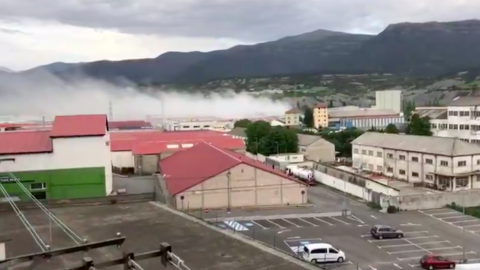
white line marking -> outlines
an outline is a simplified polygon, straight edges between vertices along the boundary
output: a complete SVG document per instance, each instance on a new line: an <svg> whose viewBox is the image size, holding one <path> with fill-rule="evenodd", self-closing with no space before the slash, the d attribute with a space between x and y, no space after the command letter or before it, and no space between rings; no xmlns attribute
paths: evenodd
<svg viewBox="0 0 480 270"><path fill-rule="evenodd" d="M295 226L299 228L301 227L301 226L286 219L280 219Z"/></svg>
<svg viewBox="0 0 480 270"><path fill-rule="evenodd" d="M415 243L418 245L432 244L443 243L452 243L448 240L443 240L445 241L435 241L429 242L419 243Z"/></svg>
<svg viewBox="0 0 480 270"><path fill-rule="evenodd" d="M322 222L331 226L335 225L333 224L332 224L319 218L313 217L314 219Z"/></svg>
<svg viewBox="0 0 480 270"><path fill-rule="evenodd" d="M404 231L405 234L409 234L424 233L428 233L428 231Z"/></svg>
<svg viewBox="0 0 480 270"><path fill-rule="evenodd" d="M463 248L458 246L456 247L447 247L433 248L425 249L418 246L417 247L421 249L421 250L417 249L418 250L410 250L400 251L388 252L386 253L393 254L398 254L405 253L418 252L422 250L423 250L426 251L431 254L432 252L430 251L445 250L451 250L455 249L459 249Z"/></svg>
<svg viewBox="0 0 480 270"><path fill-rule="evenodd" d="M364 234L366 235L361 235L362 239L364 237L371 237L371 234Z"/></svg>
<svg viewBox="0 0 480 270"><path fill-rule="evenodd" d="M391 254L396 254L409 253L416 252L420 252L423 250L419 249L414 249L416 250L408 250L402 251L388 252L386 253L393 255Z"/></svg>
<svg viewBox="0 0 480 270"><path fill-rule="evenodd" d="M250 222L264 229L268 229L268 228L252 220Z"/></svg>
<svg viewBox="0 0 480 270"><path fill-rule="evenodd" d="M460 215L458 216L449 217L441 218L436 218L439 219L444 220L448 219L452 219L465 218L471 218L468 216Z"/></svg>
<svg viewBox="0 0 480 270"><path fill-rule="evenodd" d="M439 209L435 209L421 210L418 211L422 211L420 212L428 214L432 213L435 213L437 211L449 211L449 210L453 211L453 210L446 208L437 208Z"/></svg>
<svg viewBox="0 0 480 270"><path fill-rule="evenodd" d="M371 215L371 216L373 219L377 219L375 216Z"/></svg>
<svg viewBox="0 0 480 270"><path fill-rule="evenodd" d="M341 223L346 224L344 225L348 225L351 223L348 223L339 219L338 219L334 217L327 217Z"/></svg>
<svg viewBox="0 0 480 270"><path fill-rule="evenodd" d="M357 217L353 215L348 216L349 219L355 220L362 224L364 224L366 223Z"/></svg>
<svg viewBox="0 0 480 270"><path fill-rule="evenodd" d="M445 257L452 256L463 255L463 253L458 253L458 252L456 253L440 254L438 255L445 256ZM397 259L401 261L408 260L414 260L422 258L420 257L414 257L402 258L398 258L397 256ZM471 251L469 252L465 252L465 254L476 254L476 253ZM415 265L413 266L417 266L419 265Z"/></svg>
<svg viewBox="0 0 480 270"><path fill-rule="evenodd" d="M284 242L303 241L309 241L311 240L320 241L323 239L319 238L307 238L303 239L297 239L285 240Z"/></svg>
<svg viewBox="0 0 480 270"><path fill-rule="evenodd" d="M291 237L286 238L288 239L299 239L302 237L298 236L295 236Z"/></svg>
<svg viewBox="0 0 480 270"><path fill-rule="evenodd" d="M393 265L398 268L403 269L403 268L398 265L399 264L394 263Z"/></svg>
<svg viewBox="0 0 480 270"><path fill-rule="evenodd" d="M421 226L422 224L406 223L408 224L400 224L400 226Z"/></svg>
<svg viewBox="0 0 480 270"><path fill-rule="evenodd" d="M446 212L431 214L426 214L431 216L437 218L436 216L443 215L453 215L451 214L459 215L463 215L462 213L451 211L453 212Z"/></svg>
<svg viewBox="0 0 480 270"><path fill-rule="evenodd" d="M292 231L288 229L286 230L282 230L276 233L279 234L283 234L281 233Z"/></svg>
<svg viewBox="0 0 480 270"><path fill-rule="evenodd" d="M284 229L286 228L268 219L265 220L277 226L282 229Z"/></svg>
<svg viewBox="0 0 480 270"><path fill-rule="evenodd" d="M405 238L387 239L380 239L368 240L366 241L373 242L390 241L407 241L408 243L408 240L421 239L431 238L435 238L439 237L436 235L432 235L434 236L423 236L415 237ZM411 244L415 245L415 243L413 243Z"/></svg>
<svg viewBox="0 0 480 270"><path fill-rule="evenodd" d="M453 224L462 223L471 222L475 222L480 221L480 220L465 220L463 221L458 221L450 222Z"/></svg>
<svg viewBox="0 0 480 270"><path fill-rule="evenodd" d="M474 224L470 225L466 225L462 227L468 228L469 227L473 227L480 226L480 224Z"/></svg>
<svg viewBox="0 0 480 270"><path fill-rule="evenodd" d="M315 224L301 218L297 218L300 220L303 222L304 222L311 225L315 227L320 226L316 224Z"/></svg>
<svg viewBox="0 0 480 270"><path fill-rule="evenodd" d="M402 247L406 246L417 245L435 244L442 243L450 243L450 241L446 240L442 241L436 241L420 243L410 244L391 245L381 246L376 246L381 249L382 248Z"/></svg>
<svg viewBox="0 0 480 270"><path fill-rule="evenodd" d="M373 270L377 270L377 269L373 267L370 265L369 264L369 268Z"/></svg>
<svg viewBox="0 0 480 270"><path fill-rule="evenodd" d="M380 246L376 246L380 249L385 248L400 247L408 246L412 246L412 244L402 244L398 245L392 245Z"/></svg>

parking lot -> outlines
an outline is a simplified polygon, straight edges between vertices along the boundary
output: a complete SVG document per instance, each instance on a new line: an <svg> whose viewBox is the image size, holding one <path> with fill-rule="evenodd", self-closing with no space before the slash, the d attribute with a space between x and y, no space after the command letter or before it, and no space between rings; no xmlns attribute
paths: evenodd
<svg viewBox="0 0 480 270"><path fill-rule="evenodd" d="M438 220L442 222L456 227L462 229L464 229L470 233L476 234L480 236L480 219L467 215L465 215L461 212L456 211L452 209L446 208L440 208L442 209L422 210L418 212Z"/></svg>
<svg viewBox="0 0 480 270"><path fill-rule="evenodd" d="M252 230L279 230L309 227L318 227L349 226L366 226L363 222L354 216L347 216L325 217L310 217L288 218L281 218L258 220L232 220L217 222L217 226L226 229L231 229L237 231L244 232Z"/></svg>

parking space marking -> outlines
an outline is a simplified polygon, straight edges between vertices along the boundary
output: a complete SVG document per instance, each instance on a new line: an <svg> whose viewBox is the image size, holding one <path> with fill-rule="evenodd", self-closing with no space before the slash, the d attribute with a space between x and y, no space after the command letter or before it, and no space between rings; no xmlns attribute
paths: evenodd
<svg viewBox="0 0 480 270"><path fill-rule="evenodd" d="M447 220L453 219L466 218L470 218L469 216L459 215L458 216L446 217L442 218L438 218L438 219Z"/></svg>
<svg viewBox="0 0 480 270"><path fill-rule="evenodd" d="M462 227L468 228L471 227L475 227L480 226L480 223L478 224L466 225ZM475 231L473 232L477 232L479 231Z"/></svg>
<svg viewBox="0 0 480 270"><path fill-rule="evenodd" d="M303 227L295 223L290 221L287 219L280 219L282 220L297 227L298 228Z"/></svg>
<svg viewBox="0 0 480 270"><path fill-rule="evenodd" d="M268 219L265 220L273 224L274 225L275 225L281 229L285 229L286 228Z"/></svg>
<svg viewBox="0 0 480 270"><path fill-rule="evenodd" d="M248 221L264 229L268 229L268 228L252 220L250 221Z"/></svg>
<svg viewBox="0 0 480 270"><path fill-rule="evenodd" d="M305 223L309 224L314 227L318 227L319 225L312 223L304 219L300 218L298 218L299 220Z"/></svg>
<svg viewBox="0 0 480 270"><path fill-rule="evenodd" d="M350 225L350 223L344 221L336 218L334 217L327 217L338 222L342 223L346 225Z"/></svg>
<svg viewBox="0 0 480 270"><path fill-rule="evenodd" d="M433 248L425 249L418 246L417 247L421 249L412 250L398 251L390 252L386 252L389 254L393 254L410 253L414 252L425 251L430 254L432 254L432 252L430 251L446 250L462 249L462 247L461 246L453 247L445 247Z"/></svg>
<svg viewBox="0 0 480 270"><path fill-rule="evenodd" d="M409 243L407 244L393 245L377 246L377 247L381 249L384 248L403 247L404 246L409 246L413 245ZM435 241L419 243L415 243L418 245L434 244L445 243L450 243L450 241L446 240L442 241Z"/></svg>
<svg viewBox="0 0 480 270"><path fill-rule="evenodd" d="M454 215L452 214L456 215L461 214L461 213L454 211L450 211L448 212L440 213L430 214L433 216L445 216Z"/></svg>
<svg viewBox="0 0 480 270"><path fill-rule="evenodd" d="M413 260L417 260L421 258L421 256L417 256L415 257L401 258L397 258L398 260L403 261ZM442 256L448 257L451 256L463 255L463 252L461 253L457 252L458 253L455 253L439 254ZM474 252L465 252L466 256L468 254L477 254ZM416 265L410 266L414 267L419 265L414 264Z"/></svg>
<svg viewBox="0 0 480 270"><path fill-rule="evenodd" d="M437 235L434 235L430 236L423 236L413 237L405 238L387 239L381 239L367 240L372 243L373 242L391 241L395 241L395 240L399 241L403 240L407 241L409 240L420 239L435 238L439 237Z"/></svg>
<svg viewBox="0 0 480 270"><path fill-rule="evenodd" d="M347 216L347 218L358 222L362 224L364 224L366 223L354 215L349 215L351 216Z"/></svg>
<svg viewBox="0 0 480 270"><path fill-rule="evenodd" d="M479 221L480 220L476 220L470 219L471 220L466 220L458 221L450 222L454 224L460 223L475 222Z"/></svg>
<svg viewBox="0 0 480 270"><path fill-rule="evenodd" d="M314 219L329 225L332 226L335 224L332 224L319 218L315 217L313 217Z"/></svg>
<svg viewBox="0 0 480 270"><path fill-rule="evenodd" d="M424 211L426 213L436 213L437 211L441 211L439 212L449 210L448 208L439 208L435 209L421 210Z"/></svg>

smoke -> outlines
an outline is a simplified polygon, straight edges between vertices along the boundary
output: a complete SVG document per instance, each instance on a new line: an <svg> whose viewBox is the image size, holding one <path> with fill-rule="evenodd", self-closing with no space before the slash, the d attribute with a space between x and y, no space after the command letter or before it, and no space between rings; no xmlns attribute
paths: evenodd
<svg viewBox="0 0 480 270"><path fill-rule="evenodd" d="M286 103L273 101L267 98L261 98L253 97L245 93L236 94L232 92L217 94L212 94L208 96L177 91L160 92L154 89L140 91L131 87L123 87L102 81L84 77L77 77L73 79L63 80L51 74L42 72L33 74L13 75L0 74L0 115L31 116L51 118L56 115L89 114L109 114L109 103L111 103L114 119L119 120L146 119L147 116L160 116L162 112L162 99L165 104L166 117L206 117L237 118L282 115L290 106Z"/></svg>

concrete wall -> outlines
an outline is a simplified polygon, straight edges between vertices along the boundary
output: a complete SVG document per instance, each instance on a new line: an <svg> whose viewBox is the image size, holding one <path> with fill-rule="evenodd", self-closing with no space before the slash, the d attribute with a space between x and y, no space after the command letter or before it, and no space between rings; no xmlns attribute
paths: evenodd
<svg viewBox="0 0 480 270"><path fill-rule="evenodd" d="M391 203L396 206L403 210L410 210L433 209L445 207L448 204L454 202L458 205L469 207L478 206L480 205L480 191L476 190L470 190L472 191L454 192L449 192L429 194L423 194L404 196L398 196L392 198Z"/></svg>
<svg viewBox="0 0 480 270"><path fill-rule="evenodd" d="M306 194L302 195L302 191L306 191L306 186L283 177L243 164L230 169L230 180L226 172L222 173L210 179L175 196L177 208L186 210L191 209L222 208L226 208L229 206L234 208L264 206L283 205L299 205L304 203L308 200Z"/></svg>
<svg viewBox="0 0 480 270"><path fill-rule="evenodd" d="M134 159L133 155L131 151L118 151L116 152L111 152L112 160L112 164L114 167L121 168L133 168L134 166Z"/></svg>

